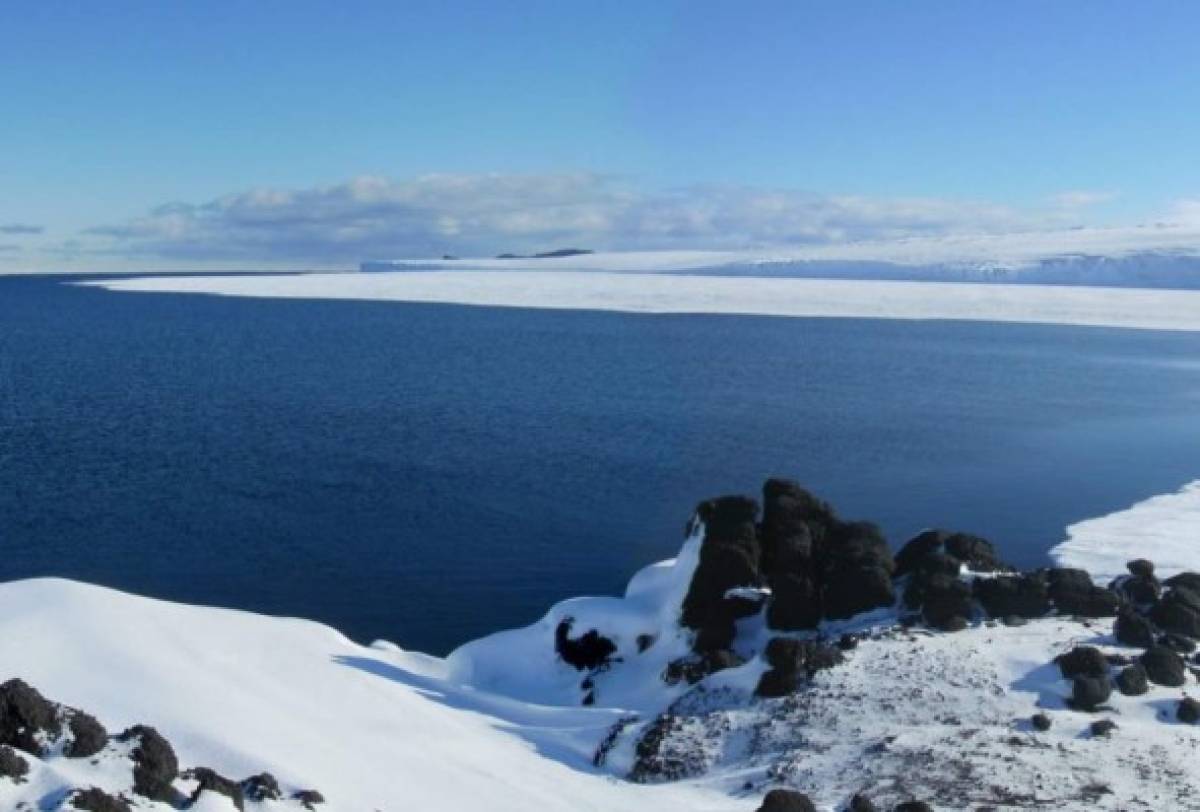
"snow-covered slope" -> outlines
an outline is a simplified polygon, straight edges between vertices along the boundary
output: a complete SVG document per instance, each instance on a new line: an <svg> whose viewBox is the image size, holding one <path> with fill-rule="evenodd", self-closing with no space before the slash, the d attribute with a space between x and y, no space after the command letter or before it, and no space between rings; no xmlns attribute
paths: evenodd
<svg viewBox="0 0 1200 812"><path fill-rule="evenodd" d="M937 808L1200 809L1200 727L1181 723L1174 716L1183 695L1199 693L1195 678L1177 688L1152 684L1144 695L1124 696L1116 690L1096 713L1068 707L1073 685L1052 660L1081 643L1130 662L1142 653L1113 638L1113 619L1060 616L999 623L975 607L965 630L945 633L897 622L908 610L896 603L845 620L824 620L817 632L783 633L784 638L842 641L844 663L816 670L808 683L778 699L754 696L772 657L767 642L780 636L763 613L742 614L730 656L714 674L665 680L674 664L693 657L694 634L680 625L709 530L696 522L678 557L637 572L622 598L573 598L530 626L466 644L443 661L383 644L360 647L331 629L305 621L174 604L53 578L0 584L0 677L25 679L49 698L93 713L113 734L140 721L155 726L177 750L181 768L204 766L235 779L266 770L278 778L285 795L315 787L327 798L320 810L755 810L768 787L786 785L806 791L823 810L842 809L851 795L864 790L884 809L901 799L926 798ZM1086 561L1107 579L1114 560L1162 555L1163 568L1199 569L1197 483L1180 493L1071 528L1072 541L1057 553L1071 561ZM127 795L138 809L169 809L131 794L130 745L113 740L96 758L70 759L58 748L41 758L26 756L32 768L25 784L0 777L0 808L68 809L70 789L94 786ZM230 800L206 791L194 808L230 812ZM245 803L246 810L299 810L291 800ZM768 590L732 590L722 600L763 600ZM1144 541L1131 541L1129 529L1144 523L1154 528ZM1030 726L1034 712L1044 712L1053 726L1043 732ZM1094 734L1091 724L1107 718L1119 726L1108 734ZM1071 543L1087 540L1087 558L1069 558ZM1005 575L962 574L966 583ZM189 793L196 782L178 779L176 788Z"/></svg>
<svg viewBox="0 0 1200 812"><path fill-rule="evenodd" d="M653 313L713 313L810 317L850 317L900 319L944 319L1083 325L1172 330L1200 330L1200 291L1076 287L1041 285L979 285L930 282L871 281L554 271L414 271L365 274L303 274L260 276L154 277L100 280L83 283L123 292L193 293L276 298L380 300L513 307Z"/></svg>

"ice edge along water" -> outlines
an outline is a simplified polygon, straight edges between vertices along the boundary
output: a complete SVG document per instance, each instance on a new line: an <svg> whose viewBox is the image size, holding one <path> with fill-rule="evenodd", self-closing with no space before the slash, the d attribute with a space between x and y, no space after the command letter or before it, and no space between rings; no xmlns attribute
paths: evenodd
<svg viewBox="0 0 1200 812"><path fill-rule="evenodd" d="M490 810L750 810L760 797L739 792L746 770L721 769L704 778L656 787L618 781L632 758L630 741L615 749L604 772L590 763L597 743L614 722L632 712L655 713L685 689L665 685L659 677L666 662L689 649L674 615L695 567L701 538L693 534L675 559L648 566L633 577L623 598L578 598L561 602L538 623L466 644L442 660L381 643L363 648L322 624L153 600L65 580L39 579L0 584L0 652L7 676L19 676L61 702L88 709L114 730L139 721L153 723L175 744L184 766L207 765L235 776L270 769L287 788L316 786L328 796L327 810L466 809L485 801ZM927 641L914 673L927 682L930 662L950 668L937 700L963 714L1012 719L1033 705L1054 706L1065 690L1048 659L1081 630L1064 621L1044 621L1018 629L980 627ZM1068 540L1051 552L1060 565L1088 568L1100 579L1114 575L1134 554L1157 558L1163 571L1200 568L1200 480L1180 490L1068 528ZM1160 698L1121 710L1122 745L1094 743L1084 734L1092 716L1066 717L1055 729L1061 766L1041 757L1019 766L1030 775L1096 775L1117 787L1118 800L1139 789L1123 759L1138 742L1181 759L1200 743L1188 728L1164 727L1151 711ZM626 660L618 674L600 675L595 707L579 707L579 672L556 659L553 630L566 617L576 618L578 631L602 625ZM58 757L35 762L28 784L0 781L0 805L12 809L21 800L37 803L66 787L97 784L116 790L128 787L128 761L107 771ZM894 680L914 677L897 671L897 649L887 642L861 647L853 666L824 673L844 690L879 691L869 670L884 667ZM878 733L940 746L931 726L894 719L859 719L849 707L845 712L865 742ZM828 753L813 756L811 778L822 788L824 809L854 790ZM756 659L710 678L733 690L751 690L763 669ZM981 701L975 690L960 690L981 680L1006 689ZM634 656L637 635L658 636L646 654ZM225 809L220 797L209 797L206 808ZM998 758L995 771L1017 769Z"/></svg>
<svg viewBox="0 0 1200 812"><path fill-rule="evenodd" d="M460 271L388 272L365 274L294 274L238 276L180 276L93 280L77 283L121 292L209 294L266 298L338 299L664 314L707 314L1013 322L1165 330L1200 331L1200 291L1043 285L987 285L941 282L705 276L651 273L637 274L591 271Z"/></svg>

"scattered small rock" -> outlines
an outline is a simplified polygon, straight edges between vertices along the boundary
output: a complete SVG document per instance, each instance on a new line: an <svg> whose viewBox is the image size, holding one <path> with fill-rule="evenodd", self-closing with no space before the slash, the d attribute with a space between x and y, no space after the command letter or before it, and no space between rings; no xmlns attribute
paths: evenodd
<svg viewBox="0 0 1200 812"><path fill-rule="evenodd" d="M1034 729L1043 732L1048 730L1052 727L1052 722L1049 716L1043 713L1037 713L1032 716L1031 722Z"/></svg>
<svg viewBox="0 0 1200 812"><path fill-rule="evenodd" d="M1090 726L1090 730L1093 737L1106 737L1110 735L1112 731L1118 729L1116 723L1107 719L1103 719L1092 723Z"/></svg>

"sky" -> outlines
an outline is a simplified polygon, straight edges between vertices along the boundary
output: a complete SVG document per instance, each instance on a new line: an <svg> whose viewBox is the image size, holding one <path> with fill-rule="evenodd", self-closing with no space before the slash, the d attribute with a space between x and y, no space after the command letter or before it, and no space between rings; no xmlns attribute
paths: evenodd
<svg viewBox="0 0 1200 812"><path fill-rule="evenodd" d="M0 270L341 266L370 257L533 251L580 243L599 249L736 248L1200 220L1200 49L1200 6L1190 2L957 1L733 2L317 2L96 3L8 0L0 15Z"/></svg>

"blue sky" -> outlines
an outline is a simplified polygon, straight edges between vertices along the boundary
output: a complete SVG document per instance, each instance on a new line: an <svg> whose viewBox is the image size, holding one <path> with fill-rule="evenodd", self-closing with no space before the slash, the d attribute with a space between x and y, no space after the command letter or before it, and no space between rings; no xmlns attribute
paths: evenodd
<svg viewBox="0 0 1200 812"><path fill-rule="evenodd" d="M350 261L365 252L527 249L574 237L605 247L759 244L1062 225L1128 223L1164 218L1200 195L1200 93L1200 6L1183 2L692 2L66 3L13 1L0 8L0 265L34 267Z"/></svg>

